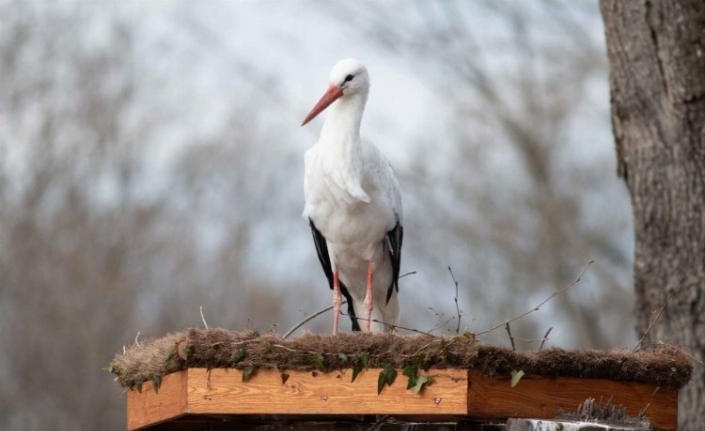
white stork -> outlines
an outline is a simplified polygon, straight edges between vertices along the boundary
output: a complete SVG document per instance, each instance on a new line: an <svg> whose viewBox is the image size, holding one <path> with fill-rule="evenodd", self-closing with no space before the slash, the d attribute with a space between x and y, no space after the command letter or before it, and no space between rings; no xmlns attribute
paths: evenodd
<svg viewBox="0 0 705 431"><path fill-rule="evenodd" d="M360 331L357 315L364 309L365 330L378 332L391 331L397 323L399 311L397 297L403 233L401 196L398 183L389 163L374 144L361 140L359 130L370 87L368 71L362 63L355 59L344 59L335 64L330 74L328 90L303 121L302 127L330 105L318 142L306 152L304 186L305 202L304 217L308 218L319 258L332 290L334 311L333 334L337 334L342 296L346 298L353 331Z"/></svg>

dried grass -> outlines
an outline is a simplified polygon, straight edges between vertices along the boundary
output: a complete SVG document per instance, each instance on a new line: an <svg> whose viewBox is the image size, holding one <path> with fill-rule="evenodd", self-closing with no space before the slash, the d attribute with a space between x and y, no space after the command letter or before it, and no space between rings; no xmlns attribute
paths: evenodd
<svg viewBox="0 0 705 431"><path fill-rule="evenodd" d="M275 333L260 335L250 331L236 332L218 328L205 329L192 329L127 347L124 353L116 356L111 363L111 370L121 385L128 388L141 387L142 383L190 367L223 368L230 367L243 369L250 366L283 370L326 371L347 368L358 363L362 354L369 355L369 367L381 367L386 361L400 368L412 364L423 364L432 368L450 368L471 369L488 376L509 376L512 370L523 370L526 374L561 377L595 378L646 383L679 388L690 379L692 368L690 361L679 349L666 347L650 352L643 351L635 353L625 350L601 351L571 351L555 348L536 351L516 352L503 347L482 344L469 333L451 337L407 336L388 334L356 333L333 335L306 334L294 339L285 339Z"/></svg>

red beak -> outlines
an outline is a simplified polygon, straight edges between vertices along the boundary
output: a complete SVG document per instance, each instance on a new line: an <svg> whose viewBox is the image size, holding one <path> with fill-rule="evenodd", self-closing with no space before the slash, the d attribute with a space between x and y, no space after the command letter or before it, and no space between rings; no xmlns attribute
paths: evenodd
<svg viewBox="0 0 705 431"><path fill-rule="evenodd" d="M301 126L305 125L314 118L336 100L342 96L343 96L343 91L338 87L334 85L330 85L330 86L326 92L302 122Z"/></svg>

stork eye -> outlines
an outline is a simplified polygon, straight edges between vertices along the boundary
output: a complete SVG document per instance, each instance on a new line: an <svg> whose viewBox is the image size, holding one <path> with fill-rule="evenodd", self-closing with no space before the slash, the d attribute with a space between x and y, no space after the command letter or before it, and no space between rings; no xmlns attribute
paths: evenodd
<svg viewBox="0 0 705 431"><path fill-rule="evenodd" d="M349 82L354 78L354 76L350 74L348 74L345 78L344 83Z"/></svg>

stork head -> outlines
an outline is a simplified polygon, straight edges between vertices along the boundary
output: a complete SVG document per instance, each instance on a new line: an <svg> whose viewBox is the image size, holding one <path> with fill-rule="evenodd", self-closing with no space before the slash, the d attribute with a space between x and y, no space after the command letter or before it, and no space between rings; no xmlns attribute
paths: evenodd
<svg viewBox="0 0 705 431"><path fill-rule="evenodd" d="M302 126L306 124L318 115L337 99L343 97L347 97L360 94L366 97L370 84L369 76L366 67L359 60L350 58L338 61L331 70L329 78L329 88L323 96L303 121Z"/></svg>
<svg viewBox="0 0 705 431"><path fill-rule="evenodd" d="M358 60L352 58L339 60L331 70L329 80L330 86L334 86L342 90L344 96L365 92L369 90L370 81L366 67Z"/></svg>

